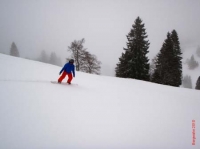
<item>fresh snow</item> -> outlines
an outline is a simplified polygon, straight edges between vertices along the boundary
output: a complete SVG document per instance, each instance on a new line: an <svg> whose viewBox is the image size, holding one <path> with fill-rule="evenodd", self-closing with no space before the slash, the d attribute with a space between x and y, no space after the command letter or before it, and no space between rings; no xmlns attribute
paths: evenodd
<svg viewBox="0 0 200 149"><path fill-rule="evenodd" d="M49 81L56 81L59 76L58 74L61 68L56 66L0 54L0 129L0 149L200 149L200 91L188 89L171 87L132 79L126 79L94 75L78 72L72 82L79 85L67 85L53 84ZM192 120L195 120L196 144L192 145L193 136L192 133Z"/></svg>

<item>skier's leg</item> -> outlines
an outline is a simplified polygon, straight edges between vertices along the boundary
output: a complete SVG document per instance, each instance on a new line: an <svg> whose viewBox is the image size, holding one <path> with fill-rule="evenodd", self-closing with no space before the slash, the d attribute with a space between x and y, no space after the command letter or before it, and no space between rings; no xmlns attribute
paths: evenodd
<svg viewBox="0 0 200 149"><path fill-rule="evenodd" d="M72 73L67 73L68 77L68 79L67 83L71 84L72 77Z"/></svg>
<svg viewBox="0 0 200 149"><path fill-rule="evenodd" d="M59 83L61 83L64 78L65 78L67 74L64 70L63 72L59 79L58 80Z"/></svg>

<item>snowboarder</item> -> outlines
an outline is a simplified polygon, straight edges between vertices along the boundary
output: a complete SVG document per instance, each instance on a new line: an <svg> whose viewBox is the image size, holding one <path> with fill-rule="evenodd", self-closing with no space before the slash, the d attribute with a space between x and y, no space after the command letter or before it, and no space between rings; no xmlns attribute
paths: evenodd
<svg viewBox="0 0 200 149"><path fill-rule="evenodd" d="M63 68L62 69L59 74L61 75L59 79L58 78L58 83L61 83L62 81L66 76L67 75L68 75L68 79L67 83L70 84L71 84L72 77L72 73L73 73L73 77L75 77L74 62L74 60L72 59L70 60L69 61L69 62L65 64ZM61 74L62 72L62 76Z"/></svg>

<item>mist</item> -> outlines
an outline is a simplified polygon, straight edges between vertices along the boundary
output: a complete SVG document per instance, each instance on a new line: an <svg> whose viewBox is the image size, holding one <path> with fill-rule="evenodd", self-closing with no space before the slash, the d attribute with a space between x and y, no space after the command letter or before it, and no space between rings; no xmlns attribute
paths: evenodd
<svg viewBox="0 0 200 149"><path fill-rule="evenodd" d="M58 57L61 57L62 64L64 64L66 58L70 56L67 50L71 42L85 38L85 42L84 46L91 53L96 55L98 59L102 62L102 67L101 74L113 76L114 74L114 69L118 60L122 53L127 41L126 37L138 15L144 22L150 44L149 53L149 59L153 58L159 51L166 37L167 33L175 29L179 36L181 48L184 51L192 47L197 47L200 43L200 38L199 33L200 21L198 16L200 13L200 1L198 0L146 0L103 0L99 1L93 0L28 0L1 0L0 3L0 52L8 54L9 53L12 42L15 42L21 57L26 57L34 59L38 58L44 49L49 55L54 51Z"/></svg>

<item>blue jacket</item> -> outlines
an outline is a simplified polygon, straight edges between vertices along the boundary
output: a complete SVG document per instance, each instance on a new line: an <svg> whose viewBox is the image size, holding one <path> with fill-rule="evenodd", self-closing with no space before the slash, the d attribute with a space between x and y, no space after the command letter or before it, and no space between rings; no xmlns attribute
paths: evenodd
<svg viewBox="0 0 200 149"><path fill-rule="evenodd" d="M74 65L69 63L66 63L60 72L60 74L64 71L68 73L72 73L71 72L73 73L73 77L75 77Z"/></svg>

